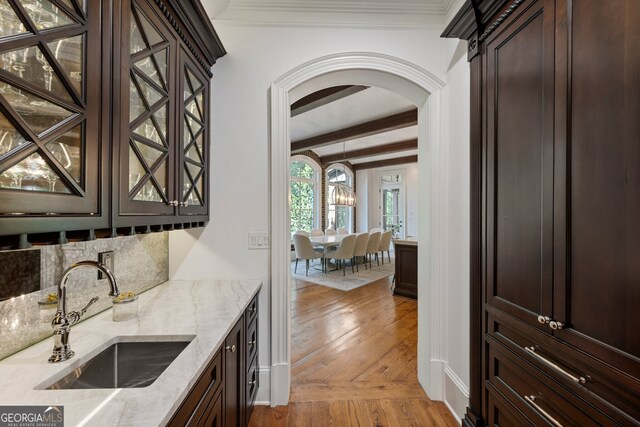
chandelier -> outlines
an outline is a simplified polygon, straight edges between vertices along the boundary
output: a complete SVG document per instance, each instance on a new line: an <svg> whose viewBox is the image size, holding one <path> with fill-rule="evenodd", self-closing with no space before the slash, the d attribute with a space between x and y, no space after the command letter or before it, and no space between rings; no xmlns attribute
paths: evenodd
<svg viewBox="0 0 640 427"><path fill-rule="evenodd" d="M342 183L334 183L334 190L332 196L331 194L330 203L332 205L339 206L356 207L356 193L351 187L346 185ZM345 143L343 140L343 161L346 161L346 154ZM345 175L346 177L346 170Z"/></svg>
<svg viewBox="0 0 640 427"><path fill-rule="evenodd" d="M340 206L356 207L356 194L351 187L345 185L340 183L336 183L334 188L330 202L331 205Z"/></svg>

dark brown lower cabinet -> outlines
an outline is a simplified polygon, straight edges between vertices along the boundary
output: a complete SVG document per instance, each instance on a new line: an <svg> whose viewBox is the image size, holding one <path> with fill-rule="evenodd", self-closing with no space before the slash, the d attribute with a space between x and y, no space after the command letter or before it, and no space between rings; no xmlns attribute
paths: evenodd
<svg viewBox="0 0 640 427"><path fill-rule="evenodd" d="M395 281L394 294L397 295L417 299L418 294L417 289L418 252L418 245L410 245L394 242L395 262Z"/></svg>
<svg viewBox="0 0 640 427"><path fill-rule="evenodd" d="M245 343L244 323L242 318L232 330L225 341L225 363L224 367L225 373L225 402L224 406L225 420L225 426L230 427L239 427L244 425L243 419L245 403L243 398L244 394L243 386L245 375L244 352L245 348L243 344Z"/></svg>
<svg viewBox="0 0 640 427"><path fill-rule="evenodd" d="M257 345L257 294L244 313L226 337L223 348L219 349L214 357L171 420L168 426L227 427L243 427L248 425L258 388Z"/></svg>
<svg viewBox="0 0 640 427"><path fill-rule="evenodd" d="M173 417L169 424L171 426L189 426L210 425L212 424L203 424L209 417L217 400L222 400L223 382L223 353L220 349L214 357L189 393L187 397Z"/></svg>

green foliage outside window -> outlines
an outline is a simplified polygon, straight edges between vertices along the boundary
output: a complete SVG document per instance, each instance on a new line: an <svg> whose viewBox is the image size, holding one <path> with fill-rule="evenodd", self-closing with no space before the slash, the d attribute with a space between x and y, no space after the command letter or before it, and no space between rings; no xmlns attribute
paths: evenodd
<svg viewBox="0 0 640 427"><path fill-rule="evenodd" d="M312 231L314 224L315 186L315 171L310 165L303 161L293 161L291 164L291 201L290 205L291 227L291 234L298 230Z"/></svg>

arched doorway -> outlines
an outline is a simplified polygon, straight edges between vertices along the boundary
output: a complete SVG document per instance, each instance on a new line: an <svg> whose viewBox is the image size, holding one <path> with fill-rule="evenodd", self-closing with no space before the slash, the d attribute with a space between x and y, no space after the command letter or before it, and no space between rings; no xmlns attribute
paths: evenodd
<svg viewBox="0 0 640 427"><path fill-rule="evenodd" d="M418 379L432 399L442 400L443 367L441 362L442 340L441 316L443 292L442 285L442 254L438 252L443 237L440 230L444 229L441 211L442 201L441 174L446 152L443 148L441 126L444 97L441 92L445 84L426 70L400 59L385 55L355 52L339 54L323 57L304 64L290 71L274 82L270 87L271 187L271 401L272 406L288 404L291 379L289 263L290 259L290 223L288 206L290 146L290 104L323 87L352 84L375 86L400 94L413 102L418 109L418 150L421 163L418 181L421 188L418 196L420 213L419 236L420 241L418 291L421 296L418 302Z"/></svg>

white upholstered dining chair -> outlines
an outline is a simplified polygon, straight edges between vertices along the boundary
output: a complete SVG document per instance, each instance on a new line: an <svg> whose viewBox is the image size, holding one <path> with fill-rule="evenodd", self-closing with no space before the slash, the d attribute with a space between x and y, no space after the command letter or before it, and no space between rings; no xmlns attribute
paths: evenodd
<svg viewBox="0 0 640 427"><path fill-rule="evenodd" d="M323 236L324 234L322 230L313 228L311 231L311 235L312 237L319 236Z"/></svg>
<svg viewBox="0 0 640 427"><path fill-rule="evenodd" d="M381 253L382 261L383 266L384 264L384 252L386 251L388 256L389 262L390 263L391 262L390 257L390 247L392 235L392 231L391 230L387 230L381 234L378 249Z"/></svg>
<svg viewBox="0 0 640 427"><path fill-rule="evenodd" d="M294 246L296 257L295 267L294 272L297 273L298 260L302 259L306 261L306 276L308 276L309 266L310 260L322 258L325 255L321 252L317 252L313 247L310 241L309 237L301 234L294 234L293 237Z"/></svg>
<svg viewBox="0 0 640 427"><path fill-rule="evenodd" d="M340 227L337 229L337 233L343 235L349 234L349 231L344 227Z"/></svg>
<svg viewBox="0 0 640 427"><path fill-rule="evenodd" d="M359 271L359 267L358 266L359 262L359 258L362 257L364 262L365 268L367 268L366 255L366 251L369 238L369 233L363 232L365 233L360 233L356 235L356 241L354 249L353 257L353 261L356 265L356 270Z"/></svg>
<svg viewBox="0 0 640 427"><path fill-rule="evenodd" d="M368 244L367 246L366 253L368 258L369 264L370 269L371 267L371 256L374 254L379 266L378 253L378 248L380 240L381 233L377 231L369 234Z"/></svg>
<svg viewBox="0 0 640 427"><path fill-rule="evenodd" d="M335 235L337 234L336 230L330 228L326 228L324 233L325 233L326 236L330 236Z"/></svg>
<svg viewBox="0 0 640 427"><path fill-rule="evenodd" d="M345 268L346 270L346 265L345 261L353 259L354 250L356 241L356 234L352 234L344 237L340 242L337 248L333 250L326 250L325 255L326 259L334 259L342 262L343 272L343 276L346 275ZM354 272L353 263L352 264L352 272Z"/></svg>

